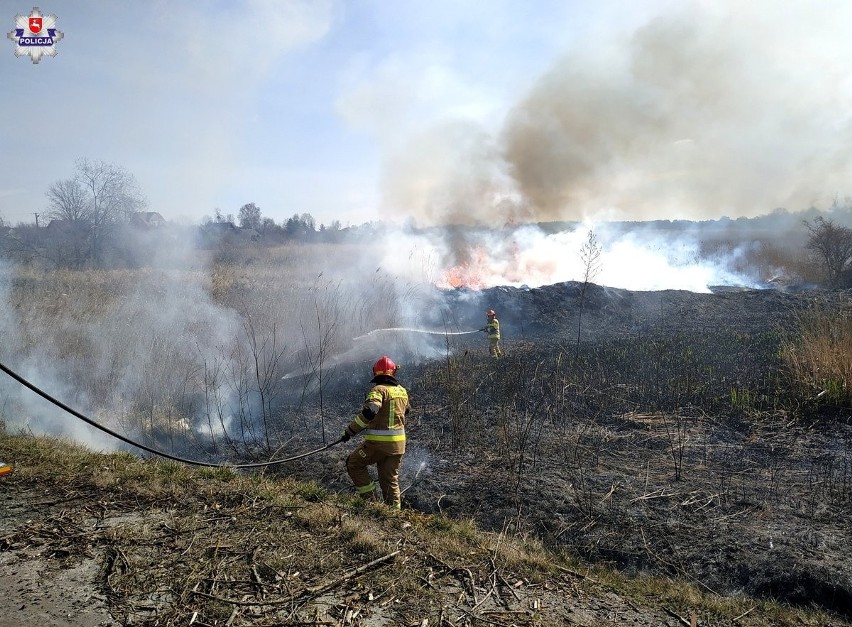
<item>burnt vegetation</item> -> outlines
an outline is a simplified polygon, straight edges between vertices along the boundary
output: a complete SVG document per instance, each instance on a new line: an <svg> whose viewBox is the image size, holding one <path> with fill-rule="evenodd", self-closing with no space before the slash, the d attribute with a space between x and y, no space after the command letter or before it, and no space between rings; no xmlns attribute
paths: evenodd
<svg viewBox="0 0 852 627"><path fill-rule="evenodd" d="M827 361L845 350L849 321L848 292L791 295L754 291L711 295L679 293L623 294L593 286L587 297L589 331L596 335L576 353L569 327L547 326L546 337L513 338L504 359L494 363L474 348L417 373L414 381L440 381L438 388L416 385L414 395L424 405L417 438L428 449L464 461L462 477L452 476L453 461L409 494L416 507L474 517L492 528L507 524L542 538L548 545L634 573L662 573L687 579L719 594L748 593L826 607L847 615L852 596L846 526L852 503L852 439L845 367L828 368ZM553 310L564 309L583 287L570 284L547 287ZM825 349L808 368L803 365L816 325ZM512 294L497 291L485 299L510 312ZM626 329L617 323L626 315L635 321Z"/></svg>
<svg viewBox="0 0 852 627"><path fill-rule="evenodd" d="M354 502L341 465L344 452L335 450L239 478L217 469L194 476L172 464L153 466L154 478L125 455L107 463L85 459L62 490L84 502L94 485L105 510L84 508L73 516L50 508L43 523L2 536L6 551L44 545L68 560L82 550L50 532L59 525L75 529L90 553L105 547L105 586L113 611L134 623L238 620L357 622L390 610L400 624L418 624L424 617L453 623L555 624L569 611L544 593L549 588L577 612L611 569L627 577L607 585L635 601L612 601L589 624L620 624L612 607L620 607L622 620L677 625L695 618L698 624L849 624L850 596L848 520L852 504L852 438L848 374L848 291L736 290L704 295L678 291L639 293L566 282L534 290L501 288L474 294L463 290L439 293L446 328L466 328L481 318L480 297L501 312L506 357L492 360L480 336L439 336L440 356L407 355L400 375L416 401L403 477L405 509L397 519ZM299 356L288 362L272 343L259 363L279 373L302 363L294 385L264 389L268 415L242 418L216 442L182 447L197 454L231 453L232 458L266 459L320 444L318 426L341 427L364 391L363 365L320 360L306 323ZM79 514L120 516L129 506L145 518L96 537ZM220 412L237 411L257 370L243 375L219 367L239 392L220 399ZM408 530L388 542L364 531L372 525ZM672 600L671 582L686 582L692 592ZM779 614L772 601L818 614ZM309 302L314 312L328 312L320 289ZM576 334L579 298L585 299L579 353ZM324 329L335 328L321 314L317 337L334 340ZM39 482L48 482L51 471L32 461ZM459 526L471 523L493 535L481 537ZM551 613L534 609L545 598ZM321 600L327 592L335 599L327 608ZM395 591L385 598L376 592L390 586Z"/></svg>
<svg viewBox="0 0 852 627"><path fill-rule="evenodd" d="M584 279L536 288L440 289L403 283L380 268L359 276L355 289L348 274L328 270L328 258L354 259L382 226L320 229L304 214L276 227L251 203L240 209L240 228L219 214L194 232L192 263L117 256L120 219L90 223L82 212L79 245L63 249L43 226L6 229L4 291L16 324L2 361L40 372L39 384L71 395L62 399L149 446L214 463L277 459L332 442L361 403L370 360L385 352L404 365L399 377L410 391L414 409L403 473L404 510L397 519L352 500L339 449L246 475L213 469L190 477L174 464L155 465L154 480L122 453L107 463L84 458L85 478L67 480L64 499L103 494L74 515L44 506L47 523L11 516L0 538L0 551L22 551L45 545L65 558L103 549L103 586L113 611L132 624L238 624L252 620L321 624L320 598L354 585L326 608L341 624L355 624L376 607L358 566L399 562L402 579L376 574L372 585L397 586L385 601L432 596L415 610L393 614L403 625L429 617L437 624L551 624L565 615L536 612L534 586L577 590L577 567L619 573L628 581L686 582L702 599L679 597L676 609L636 617L651 624L689 624L690 606L706 624L794 624L805 614L817 624L848 624L852 617L852 557L848 527L852 506L852 310L849 305L850 233L842 214L771 217L798 225L798 248L771 244L772 220L719 222L701 239L704 252L743 248L743 232L751 235L742 266L761 269L766 289L716 288L706 295L682 291L632 292L594 284L601 249L592 232L583 251ZM15 476L25 497L51 483L38 446L11 443L30 417L48 413L25 399L6 382L4 456L15 453L25 467ZM458 334L481 326L486 307L498 310L506 356L492 360L482 334ZM132 511L136 503L155 526L122 527L95 537L86 524ZM361 524L415 527L391 544L364 533ZM69 523L85 541L82 549L59 541L50 529ZM156 220L143 228L147 242L168 240L176 231ZM777 601L806 613L780 617L765 604ZM744 596L755 610L717 605ZM412 308L427 338L410 334ZM68 181L54 191L75 194L82 190ZM510 537L516 562L498 547ZM474 524L492 535L484 541L466 526ZM284 527L288 544L275 544Z"/></svg>

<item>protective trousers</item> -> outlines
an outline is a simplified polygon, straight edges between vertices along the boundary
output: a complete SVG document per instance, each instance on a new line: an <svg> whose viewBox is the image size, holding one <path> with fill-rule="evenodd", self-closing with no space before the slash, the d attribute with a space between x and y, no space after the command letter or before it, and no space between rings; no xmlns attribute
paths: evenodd
<svg viewBox="0 0 852 627"><path fill-rule="evenodd" d="M379 483L385 504L392 507L399 509L401 505L401 496L399 482L399 471L403 454L397 453L389 453L383 450L382 444L370 441L365 441L349 455L346 462L347 472L356 487L356 491L361 498L368 499L375 499L375 484L370 476L368 468L372 465L376 465Z"/></svg>
<svg viewBox="0 0 852 627"><path fill-rule="evenodd" d="M500 340L498 339L489 338L490 346L490 356L497 358L502 357L503 355L500 345Z"/></svg>

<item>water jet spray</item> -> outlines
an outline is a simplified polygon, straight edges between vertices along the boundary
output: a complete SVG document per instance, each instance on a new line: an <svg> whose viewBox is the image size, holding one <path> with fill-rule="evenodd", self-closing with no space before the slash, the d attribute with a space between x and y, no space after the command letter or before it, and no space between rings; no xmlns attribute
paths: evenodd
<svg viewBox="0 0 852 627"><path fill-rule="evenodd" d="M408 332L428 334L432 335L451 336L462 335L475 333L479 330L463 331L454 332L441 330L440 331L424 329L403 327L395 327L393 328L387 328L377 329L352 339L355 341L383 332Z"/></svg>
<svg viewBox="0 0 852 627"><path fill-rule="evenodd" d="M384 332L393 333L416 333L440 336L457 336L471 334L479 332L479 330L461 331L454 331L434 330L404 327L386 328L376 329L356 337L351 341L356 342L364 339ZM343 362L345 358L351 356L350 361L358 361L357 356L360 352L352 347L350 349L340 354L332 356L326 366L330 366ZM286 380L307 374L307 370L298 369L287 373L282 376L280 380Z"/></svg>
<svg viewBox="0 0 852 627"><path fill-rule="evenodd" d="M405 488L401 490L400 494L404 493L418 483L420 479L421 474L427 465L427 463L425 460L420 462L418 469L412 482L412 483Z"/></svg>

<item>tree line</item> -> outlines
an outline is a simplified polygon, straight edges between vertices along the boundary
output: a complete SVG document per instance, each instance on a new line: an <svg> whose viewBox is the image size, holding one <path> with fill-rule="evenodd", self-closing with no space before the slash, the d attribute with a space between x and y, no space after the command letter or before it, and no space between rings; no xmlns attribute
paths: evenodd
<svg viewBox="0 0 852 627"><path fill-rule="evenodd" d="M0 255L22 262L40 262L53 267L83 268L134 267L147 263L150 251L160 239L165 220L157 212L147 212L147 202L135 177L122 166L81 158L76 161L73 175L53 183L46 190L47 207L44 214L36 214L35 224L19 224L13 229L0 219ZM213 216L205 216L190 239L200 248L234 249L249 243L260 245L277 245L287 243L336 242L373 233L375 224L342 228L339 220L317 226L316 220L308 213L297 213L278 224L270 217L266 217L253 201L240 206L236 218L215 208ZM852 288L852 229L829 217L818 215L801 223L807 232L806 249L811 260L818 268L824 284L832 288ZM829 215L852 218L852 200L836 200L829 211ZM172 233L179 228L169 224Z"/></svg>
<svg viewBox="0 0 852 627"><path fill-rule="evenodd" d="M240 228L253 230L261 235L272 239L306 241L329 241L335 239L328 235L340 232L343 229L339 220L334 220L327 226L321 223L318 228L315 219L310 213L295 214L278 225L271 217L264 217L260 208L252 202L243 205L239 210L236 222L232 214L223 214L220 209L216 209L213 217L206 216L201 220L204 226L216 224L238 224Z"/></svg>
<svg viewBox="0 0 852 627"><path fill-rule="evenodd" d="M20 223L13 228L0 218L0 255L23 263L41 263L50 267L83 268L136 267L146 263L164 231L200 248L237 247L247 242L263 245L273 245L291 242L338 242L364 227L344 228L337 219L328 226L320 224L308 213L296 214L279 224L269 217L265 217L256 203L250 202L240 207L237 219L216 209L213 217L205 217L200 226L186 228L167 223L159 213L146 211L148 204L135 177L121 165L81 158L76 161L73 175L50 184L46 192L46 209L35 215L35 223Z"/></svg>

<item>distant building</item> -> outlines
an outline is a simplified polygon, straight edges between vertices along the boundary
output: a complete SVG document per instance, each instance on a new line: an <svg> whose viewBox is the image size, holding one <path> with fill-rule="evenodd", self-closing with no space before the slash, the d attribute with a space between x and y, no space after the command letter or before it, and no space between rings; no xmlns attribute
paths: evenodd
<svg viewBox="0 0 852 627"><path fill-rule="evenodd" d="M60 218L51 219L46 228L47 233L51 236L55 236L72 234L76 234L84 230L82 223L72 221Z"/></svg>
<svg viewBox="0 0 852 627"><path fill-rule="evenodd" d="M165 226L166 222L162 215L157 212L137 212L132 214L130 222L133 226L146 229L159 228Z"/></svg>

